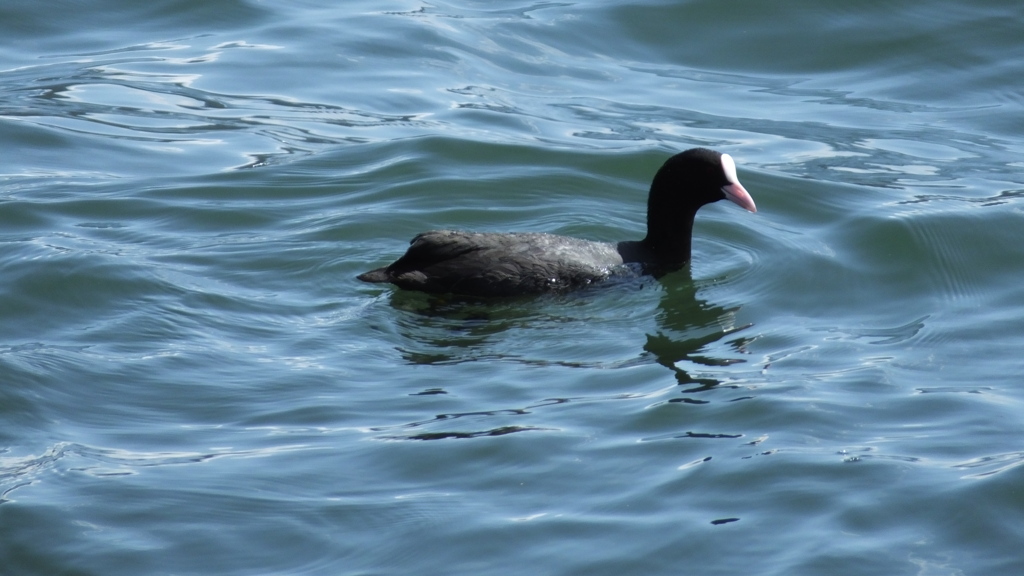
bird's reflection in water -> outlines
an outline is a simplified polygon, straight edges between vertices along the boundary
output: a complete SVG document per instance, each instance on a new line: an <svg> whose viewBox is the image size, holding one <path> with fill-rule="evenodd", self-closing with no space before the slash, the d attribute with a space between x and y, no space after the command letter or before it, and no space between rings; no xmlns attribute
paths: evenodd
<svg viewBox="0 0 1024 576"><path fill-rule="evenodd" d="M686 386L682 393L695 393L709 390L719 385L720 381L713 378L695 377L678 365L684 362L708 366L725 366L745 361L737 358L716 358L702 354L708 346L728 336L749 328L750 324L736 326L735 318L740 306L729 308L711 304L697 296L699 285L689 277L690 271L686 269L673 274L662 282L665 292L660 301L657 322L659 331L648 335L643 350L652 355L656 362L674 371L678 384ZM728 343L737 351L741 353L753 338L739 337ZM675 401L698 403L703 402L690 399L679 399Z"/></svg>
<svg viewBox="0 0 1024 576"><path fill-rule="evenodd" d="M508 298L478 298L448 295L436 295L399 290L391 294L391 306L402 313L397 318L398 328L406 344L396 347L404 360L411 364L453 364L491 360L500 360L529 363L521 354L499 350L500 344L492 341L495 336L507 333L510 329L535 330L554 321L565 322L567 318L553 318L547 307L538 304L538 297Z"/></svg>
<svg viewBox="0 0 1024 576"><path fill-rule="evenodd" d="M485 360L505 360L519 363L608 368L655 361L673 371L678 382L692 392L709 389L719 384L715 379L692 377L679 364L690 363L711 367L726 366L745 361L737 358L716 358L702 353L713 343L749 328L750 324L737 326L735 318L740 306L728 308L713 304L697 296L702 284L692 281L689 269L685 268L656 280L648 277L630 284L554 296L511 298L475 298L397 290L390 295L391 307L404 314L396 315L396 327L406 344L397 347L404 360L412 364L452 364ZM636 357L617 361L576 361L565 359L530 359L520 352L499 350L500 345L535 344L536 340L527 336L505 337L512 328L548 341L554 332L592 336L593 322L623 320L632 324L651 321L650 310L642 310L655 294L659 298L654 314L655 330L647 335L641 351ZM739 337L729 342L730 347L742 354L752 338ZM618 308L609 309L608 294L617 296Z"/></svg>
<svg viewBox="0 0 1024 576"><path fill-rule="evenodd" d="M407 363L421 365L452 365L473 362L510 362L520 364L606 370L656 363L670 369L682 390L668 402L708 403L695 396L723 385L716 377L690 375L693 366L721 367L745 361L737 358L717 358L708 353L709 346L750 326L736 326L735 316L740 307L728 308L711 304L697 296L701 286L693 281L687 268L659 279L645 278L627 286L616 286L558 296L499 299L479 299L433 295L399 290L390 294L390 303L395 310L396 328L402 342L396 348ZM510 423L542 407L589 398L549 398L516 408L443 414L417 422L375 428L386 439L409 439L422 440L483 437L549 429ZM654 327L635 354L620 360L608 360L606 351L593 351L578 344L594 336L594 331L616 332L616 321L626 334L631 328L639 337L638 322ZM738 337L727 343L740 354L752 338ZM447 395L445 388L430 388L429 394L420 389L409 395ZM621 394L607 399L632 397L636 394ZM615 295L614 304L608 300L608 294ZM449 428L458 421L459 431ZM574 359L567 358L566 351L573 353ZM597 322L606 323L600 328L594 328ZM585 359L590 352L597 357Z"/></svg>

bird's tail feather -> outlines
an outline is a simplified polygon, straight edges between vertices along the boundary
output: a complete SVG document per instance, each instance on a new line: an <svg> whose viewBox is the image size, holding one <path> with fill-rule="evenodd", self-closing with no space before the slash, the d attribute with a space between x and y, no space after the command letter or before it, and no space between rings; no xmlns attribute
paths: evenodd
<svg viewBox="0 0 1024 576"><path fill-rule="evenodd" d="M380 268L363 273L357 276L358 279L367 282L376 283L389 282L390 280L385 268Z"/></svg>

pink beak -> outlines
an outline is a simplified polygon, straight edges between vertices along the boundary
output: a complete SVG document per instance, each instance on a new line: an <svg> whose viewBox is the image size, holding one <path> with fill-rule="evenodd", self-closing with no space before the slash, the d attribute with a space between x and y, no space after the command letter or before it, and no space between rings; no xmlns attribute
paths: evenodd
<svg viewBox="0 0 1024 576"><path fill-rule="evenodd" d="M743 186L738 182L734 182L722 187L722 191L728 200L753 213L757 211L753 199Z"/></svg>

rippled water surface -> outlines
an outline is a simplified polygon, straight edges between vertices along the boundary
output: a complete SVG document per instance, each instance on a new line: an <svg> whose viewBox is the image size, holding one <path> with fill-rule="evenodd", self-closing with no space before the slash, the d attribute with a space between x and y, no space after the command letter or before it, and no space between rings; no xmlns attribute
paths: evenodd
<svg viewBox="0 0 1024 576"><path fill-rule="evenodd" d="M0 6L0 562L3 574L511 574L1016 575L1024 572L1024 125L1024 8L1011 1L890 3L597 1L588 3L188 1L49 3L16 0ZM695 145L733 154L758 214L719 202L698 214L692 266L668 276L557 296L487 301L429 296L358 282L354 275L400 256L413 234L431 228L544 231L609 241L642 237L647 186L665 157Z"/></svg>

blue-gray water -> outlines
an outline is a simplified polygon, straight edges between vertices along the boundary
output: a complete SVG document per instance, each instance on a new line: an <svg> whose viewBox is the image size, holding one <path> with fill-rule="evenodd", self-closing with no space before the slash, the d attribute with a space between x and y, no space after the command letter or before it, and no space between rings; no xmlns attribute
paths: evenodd
<svg viewBox="0 0 1024 576"><path fill-rule="evenodd" d="M0 10L0 574L91 575L687 574L968 576L1024 574L1024 11L1012 0L824 3L612 1L581 3L350 1L342 3L178 0L70 2L13 0ZM433 298L356 281L354 275L398 257L414 233L431 228L548 231L607 241L642 236L646 190L653 172L671 153L697 145L732 153L760 210L756 215L719 202L698 214L692 267L662 279L561 296L493 302Z"/></svg>

